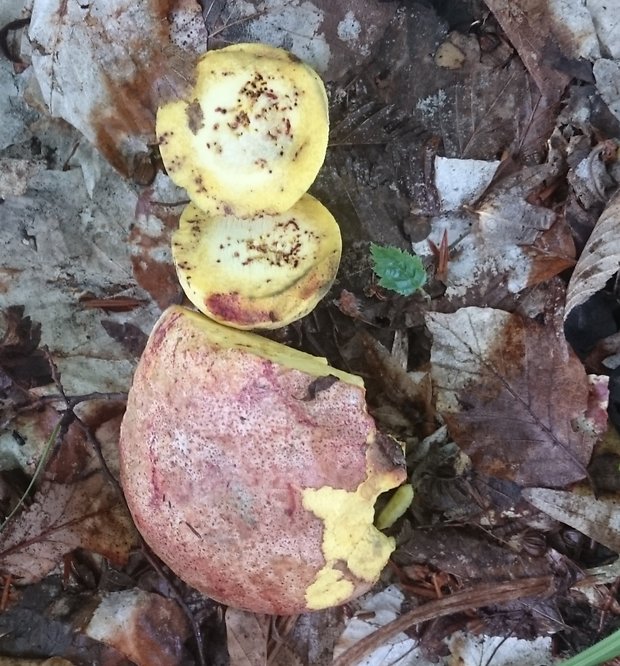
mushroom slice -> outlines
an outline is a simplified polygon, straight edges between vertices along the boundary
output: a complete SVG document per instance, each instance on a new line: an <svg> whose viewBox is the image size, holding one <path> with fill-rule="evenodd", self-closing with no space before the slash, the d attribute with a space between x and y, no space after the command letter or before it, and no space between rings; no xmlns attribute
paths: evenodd
<svg viewBox="0 0 620 666"><path fill-rule="evenodd" d="M367 410L362 379L330 367L325 361L249 332L232 329L179 306L165 310L153 331L137 368L121 430L120 445L121 482L135 523L150 547L185 582L220 602L257 613L292 614L341 604L367 591L378 578L396 543L373 526L376 496L400 484L406 476L402 447L379 433Z"/></svg>
<svg viewBox="0 0 620 666"><path fill-rule="evenodd" d="M260 44L237 44L223 49L206 53L197 65L195 86L186 99L173 101L161 107L157 114L156 129L162 157L170 178L178 185L184 187L195 204L210 215L227 214L250 216L262 212L273 214L287 210L308 190L325 158L329 130L328 103L323 83L316 72L287 51Z"/></svg>
<svg viewBox="0 0 620 666"><path fill-rule="evenodd" d="M305 194L290 210L276 215L261 214L252 218L238 218L232 215L209 217L191 202L181 216L179 226L172 239L172 252L179 279L188 298L201 312L220 322L239 329L261 328L269 329L283 326L309 313L329 289L336 275L341 255L341 238L338 225L328 210L312 196Z"/></svg>

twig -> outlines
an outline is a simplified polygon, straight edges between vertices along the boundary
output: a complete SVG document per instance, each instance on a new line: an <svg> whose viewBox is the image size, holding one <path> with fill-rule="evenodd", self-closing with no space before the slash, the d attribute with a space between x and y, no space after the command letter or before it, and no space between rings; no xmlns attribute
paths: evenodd
<svg viewBox="0 0 620 666"><path fill-rule="evenodd" d="M124 400L128 397L126 392L112 392L108 393L100 392L91 392L93 393L83 394L72 396L65 396L58 394L53 394L42 396L31 402L17 407L15 411L21 413L42 407L48 404L61 401L65 403L66 407L71 409L83 402L98 400Z"/></svg>
<svg viewBox="0 0 620 666"><path fill-rule="evenodd" d="M458 592L408 612L357 642L332 662L332 666L355 666L371 652L391 640L400 633L417 624L456 613L514 600L525 597L537 597L546 596L553 591L553 580L551 576L506 581L498 583L490 583Z"/></svg>
<svg viewBox="0 0 620 666"><path fill-rule="evenodd" d="M182 596L168 576L164 572L158 559L152 552L142 537L140 537L143 552L148 562L162 579L168 583L175 599L189 620L194 634L194 638L197 646L199 663L200 666L207 666L203 643L202 632L198 622Z"/></svg>
<svg viewBox="0 0 620 666"><path fill-rule="evenodd" d="M59 420L53 430L45 446L34 473L26 489L20 498L16 505L4 520L0 526L0 532L2 532L8 523L16 514L20 509L29 495L32 489L35 485L47 461L50 452L53 447L64 424L65 418L68 423L69 419L67 415L69 415L73 412L65 412Z"/></svg>

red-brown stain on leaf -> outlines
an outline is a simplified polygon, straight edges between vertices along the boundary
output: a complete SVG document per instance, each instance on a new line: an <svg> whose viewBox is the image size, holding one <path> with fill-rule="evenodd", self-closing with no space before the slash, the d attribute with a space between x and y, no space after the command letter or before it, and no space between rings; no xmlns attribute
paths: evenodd
<svg viewBox="0 0 620 666"><path fill-rule="evenodd" d="M134 276L138 284L149 293L162 309L177 301L180 293L180 289L172 259L163 262L160 258L162 251L167 251L170 246L172 233L178 224L178 215L158 213L157 218L163 222L163 230L161 236L153 236L146 233L138 224L134 224L129 235L129 242L134 248L131 259Z"/></svg>
<svg viewBox="0 0 620 666"><path fill-rule="evenodd" d="M528 254L532 259L528 281L529 285L535 285L546 281L576 264L576 250L571 231L564 217L560 217L547 231L542 233L528 250Z"/></svg>
<svg viewBox="0 0 620 666"><path fill-rule="evenodd" d="M95 130L97 147L114 167L126 177L132 177L133 160L125 151L128 141L135 137L140 137L151 143L155 143L155 116L158 106L171 99L179 97L191 83L194 64L192 54L177 47L173 42L170 35L171 17L176 10L189 11L185 0L148 0L144 11L151 17L147 24L153 31L146 36L142 30L135 31L135 41L123 45L123 56L135 65L132 76L121 78L104 75L104 81L107 91L108 103L95 111L91 117L91 124ZM102 49L114 54L120 46L112 41L113 31L91 18L95 23L92 30ZM125 20L125 16L118 16L119 21ZM120 67L119 72L127 68Z"/></svg>

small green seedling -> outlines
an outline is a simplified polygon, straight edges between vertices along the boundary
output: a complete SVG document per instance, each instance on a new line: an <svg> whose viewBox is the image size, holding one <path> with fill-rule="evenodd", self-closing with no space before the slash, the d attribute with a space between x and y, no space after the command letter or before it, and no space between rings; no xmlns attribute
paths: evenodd
<svg viewBox="0 0 620 666"><path fill-rule="evenodd" d="M386 247L371 243L370 250L373 261L373 270L379 278L378 285L404 296L410 296L420 289L425 284L427 277L423 264L419 257L394 247Z"/></svg>

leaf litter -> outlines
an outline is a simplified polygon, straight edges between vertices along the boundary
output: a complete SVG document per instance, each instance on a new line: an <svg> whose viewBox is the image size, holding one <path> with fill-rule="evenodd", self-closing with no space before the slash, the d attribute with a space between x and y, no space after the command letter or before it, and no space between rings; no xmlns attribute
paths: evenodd
<svg viewBox="0 0 620 666"><path fill-rule="evenodd" d="M36 0L0 8L3 23L32 14L11 36L12 61L0 59L0 168L1 219L0 306L4 319L0 356L2 408L0 499L3 515L24 505L0 535L0 569L5 576L0 617L0 652L19 656L60 654L77 663L132 663L331 664L336 646L336 664L379 664L399 644L401 663L512 663L551 663L551 651L584 647L598 639L594 630L569 641L571 617L593 616L606 634L616 627L613 578L591 584L588 599L578 601L571 589L617 557L617 463L605 412L608 399L613 424L620 400L614 355L619 355L615 233L620 130L616 81L620 49L604 2L451 3L337 3L288 1L195 3L190 0L94 5ZM391 529L399 545L377 591L345 608L291 618L267 618L226 610L188 589L138 544L115 481L115 452L123 401L137 359L159 311L180 297L168 245L186 196L162 174L152 131L157 105L186 86L195 60L205 49L245 39L284 46L315 65L329 84L331 128L329 155L312 191L335 212L344 238L343 266L333 290L313 314L275 335L365 377L370 410L384 430L404 441L415 495L410 509ZM384 288L371 271L370 242L418 254L428 275L424 294L397 295ZM119 628L130 607L133 618L125 630L84 632L84 608ZM32 478L57 423L62 426L43 475ZM74 610L53 616L33 601L37 597ZM392 590L389 618L380 596ZM159 618L141 638L139 631L149 617ZM356 623L369 635L351 637ZM596 497L587 483L608 491Z"/></svg>

